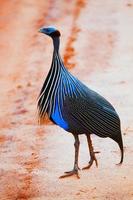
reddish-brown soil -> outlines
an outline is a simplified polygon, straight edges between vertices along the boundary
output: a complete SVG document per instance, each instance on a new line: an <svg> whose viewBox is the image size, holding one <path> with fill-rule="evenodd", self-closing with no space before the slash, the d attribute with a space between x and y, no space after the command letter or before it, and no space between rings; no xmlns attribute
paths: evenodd
<svg viewBox="0 0 133 200"><path fill-rule="evenodd" d="M110 1L102 0L92 0L88 1L82 0L76 0L72 1L68 0L50 0L46 1L42 0L16 0L6 1L0 0L0 83L1 87L0 92L0 192L0 200L73 200L133 200L133 142L132 138L133 130L133 96L132 92L133 86L133 1L129 0ZM125 158L122 166L116 166L120 159L120 155L118 147L111 139L103 139L93 136L94 150L102 152L96 156L100 165L97 169L94 164L91 169L87 171L80 171L80 180L74 176L69 178L63 179L58 178L64 171L72 168L74 155L73 140L72 136L60 128L50 123L44 125L39 127L37 123L36 100L43 82L50 67L52 52L52 44L51 39L37 32L42 25L52 25L58 26L62 34L60 51L66 65L70 71L87 85L99 92L112 102L119 114L121 119L125 153ZM80 160L79 164L81 168L86 165L89 159L87 145L85 137L81 136Z"/></svg>

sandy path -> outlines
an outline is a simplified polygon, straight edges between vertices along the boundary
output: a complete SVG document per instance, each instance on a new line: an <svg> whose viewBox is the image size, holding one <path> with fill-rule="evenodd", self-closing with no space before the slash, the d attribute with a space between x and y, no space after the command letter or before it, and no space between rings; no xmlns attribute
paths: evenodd
<svg viewBox="0 0 133 200"><path fill-rule="evenodd" d="M1 89L0 106L1 110L0 115L0 126L1 130L0 139L0 200L21 200L26 199L44 200L59 199L68 200L72 199L76 200L80 199L117 200L129 200L133 199L133 186L132 181L133 177L132 140L131 140L133 129L133 104L131 90L132 92L133 78L132 79L133 70L132 66L133 60L133 30L132 26L133 22L133 2L119 0L121 1L94 1L76 0L72 3L68 1L55 1L51 0L47 1L40 0L40 1L13 0L11 1L0 1L0 64L0 78ZM119 160L119 150L116 144L112 141L108 139L102 139L94 136L93 138L95 149L102 151L97 156L99 163L98 169L94 166L88 171L80 171L81 178L78 180L74 177L61 180L57 178L64 173L63 172L72 168L73 164L74 151L73 146L73 137L58 127L50 124L40 127L37 126L36 111L36 99L41 86L50 66L52 50L52 44L50 39L36 32L42 24L54 24L59 27L62 33L61 44L61 53L65 63L72 72L90 87L98 91L105 96L114 104L117 109L122 121L122 128L125 150L125 158L124 163L120 168L115 165ZM81 135L80 166L82 167L88 163L88 152L85 137Z"/></svg>

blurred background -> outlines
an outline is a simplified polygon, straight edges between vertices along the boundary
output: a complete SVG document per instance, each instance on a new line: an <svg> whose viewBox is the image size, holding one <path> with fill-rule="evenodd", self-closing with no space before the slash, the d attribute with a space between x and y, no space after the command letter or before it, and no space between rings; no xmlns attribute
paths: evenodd
<svg viewBox="0 0 133 200"><path fill-rule="evenodd" d="M113 0L72 0L37 0L0 0L0 100L0 180L0 200L21 200L25 199L40 200L50 200L54 199L61 200L84 200L89 199L106 200L133 200L133 167L132 150L133 142L132 138L133 130L133 57L133 0L121 0L117 1ZM60 54L70 72L80 79L89 87L95 90L104 96L113 104L120 116L124 143L125 157L123 165L119 167L115 165L120 160L120 153L116 144L108 139L102 139L95 136L93 138L95 150L102 152L97 155L99 166L97 169L94 165L90 170L81 172L81 176L80 181L73 177L61 180L57 179L66 170L72 169L73 156L74 152L73 145L73 137L65 131L46 121L45 125L39 127L37 123L37 116L36 105L38 95L50 67L52 56L53 48L51 39L37 31L44 25L54 25L61 31L61 39ZM88 162L88 155L87 144L84 136L81 136L80 164L81 168Z"/></svg>

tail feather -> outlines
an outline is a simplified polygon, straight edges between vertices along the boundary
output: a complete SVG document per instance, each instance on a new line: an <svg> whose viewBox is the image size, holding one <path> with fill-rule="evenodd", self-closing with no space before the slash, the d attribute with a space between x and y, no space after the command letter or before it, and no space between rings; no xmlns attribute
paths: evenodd
<svg viewBox="0 0 133 200"><path fill-rule="evenodd" d="M122 164L124 156L123 142L121 132L118 134L117 133L117 137L112 137L112 139L116 142L117 142L121 152L121 158L119 164Z"/></svg>
<svg viewBox="0 0 133 200"><path fill-rule="evenodd" d="M121 137L118 143L119 147L121 151L121 159L119 164L122 164L124 156L123 144L122 137Z"/></svg>

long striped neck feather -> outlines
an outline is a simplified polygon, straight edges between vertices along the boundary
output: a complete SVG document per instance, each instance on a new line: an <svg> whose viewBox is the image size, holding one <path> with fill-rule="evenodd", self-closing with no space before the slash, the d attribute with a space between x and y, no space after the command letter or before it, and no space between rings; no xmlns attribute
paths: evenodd
<svg viewBox="0 0 133 200"><path fill-rule="evenodd" d="M59 37L55 37L53 38L54 52L58 53L59 49L60 41Z"/></svg>

